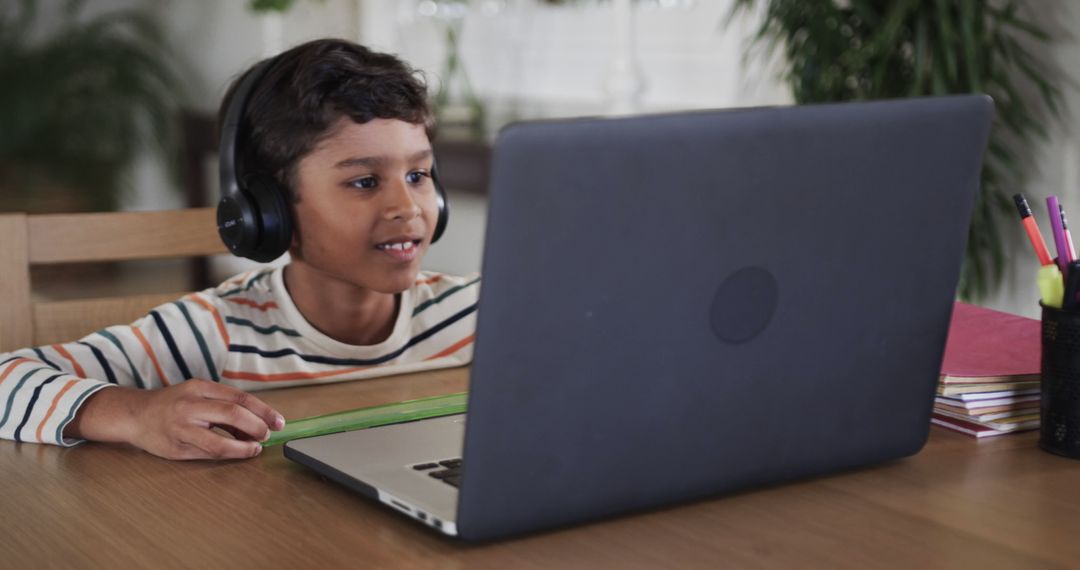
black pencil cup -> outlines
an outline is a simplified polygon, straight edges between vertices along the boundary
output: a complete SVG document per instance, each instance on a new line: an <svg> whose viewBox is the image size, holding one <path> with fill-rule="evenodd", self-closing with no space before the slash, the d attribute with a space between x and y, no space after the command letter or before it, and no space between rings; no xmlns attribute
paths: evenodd
<svg viewBox="0 0 1080 570"><path fill-rule="evenodd" d="M1080 311L1068 311L1042 306L1041 344L1042 348L1041 367L1040 434L1039 444L1041 448L1052 453L1073 458L1080 458Z"/></svg>

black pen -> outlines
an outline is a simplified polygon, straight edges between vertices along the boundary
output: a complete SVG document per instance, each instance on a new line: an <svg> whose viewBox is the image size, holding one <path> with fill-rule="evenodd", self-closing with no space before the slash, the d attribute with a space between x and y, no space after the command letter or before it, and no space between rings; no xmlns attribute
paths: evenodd
<svg viewBox="0 0 1080 570"><path fill-rule="evenodd" d="M1069 263L1068 268L1068 273L1065 279L1065 288L1062 303L1061 310L1075 310L1080 307L1080 302L1077 298L1080 293L1080 260L1074 260Z"/></svg>

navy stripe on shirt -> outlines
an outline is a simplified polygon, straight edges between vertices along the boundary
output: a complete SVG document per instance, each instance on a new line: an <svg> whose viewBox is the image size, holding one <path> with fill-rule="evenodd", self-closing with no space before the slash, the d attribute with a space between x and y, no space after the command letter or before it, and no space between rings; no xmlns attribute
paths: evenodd
<svg viewBox="0 0 1080 570"><path fill-rule="evenodd" d="M17 442L22 442L21 431L27 423L32 413L35 404L39 397L43 387L65 374L57 374L48 378L36 387L26 408L26 411L20 423L14 433L14 440Z"/></svg>
<svg viewBox="0 0 1080 570"><path fill-rule="evenodd" d="M262 334L267 335L279 332L288 336L299 337L302 336L295 330L274 325L267 327L259 326L249 320L231 316L227 316L225 319L227 323L248 327Z"/></svg>
<svg viewBox="0 0 1080 570"><path fill-rule="evenodd" d="M4 415L0 420L0 429L8 422L15 398L19 394L22 387L29 378L40 371L46 371L53 372L49 368L43 367L39 367L31 370L24 374L14 388L10 391L4 411Z"/></svg>
<svg viewBox="0 0 1080 570"><path fill-rule="evenodd" d="M481 278L477 277L471 281L448 289L438 296L428 300L414 308L412 315L414 317L433 305L440 303L453 294L479 282Z"/></svg>
<svg viewBox="0 0 1080 570"><path fill-rule="evenodd" d="M208 347L202 334L198 329L183 302L174 302L173 304L179 308L190 328L197 342L212 380L216 382L221 382Z"/></svg>
<svg viewBox="0 0 1080 570"><path fill-rule="evenodd" d="M282 349L274 351L266 351L254 346L244 345L229 345L229 352L251 353L268 358L278 358L288 356L295 356L305 361L321 364L349 366L363 366L380 364L396 358L409 348L418 344L477 310L477 304L475 303L461 311L410 339L403 347L385 355L371 359L346 359L317 355L301 354L292 349Z"/></svg>
<svg viewBox="0 0 1080 570"><path fill-rule="evenodd" d="M183 381L193 378L176 344L172 335L158 311L152 309L151 314L157 325L173 357L176 362L183 377Z"/></svg>
<svg viewBox="0 0 1080 570"><path fill-rule="evenodd" d="M52 368L57 370L61 370L61 368L46 358L43 351L38 348L33 348L33 350L40 360Z"/></svg>
<svg viewBox="0 0 1080 570"><path fill-rule="evenodd" d="M118 384L117 380L115 375L100 349L84 341L78 341L78 343L89 348L92 352L105 373L107 378L107 381L112 384Z"/></svg>
<svg viewBox="0 0 1080 570"><path fill-rule="evenodd" d="M108 340L116 346L124 357L128 364L134 381L137 387L141 389L145 389L146 385L138 371L128 355L120 340L114 335L106 329L102 329L97 333Z"/></svg>

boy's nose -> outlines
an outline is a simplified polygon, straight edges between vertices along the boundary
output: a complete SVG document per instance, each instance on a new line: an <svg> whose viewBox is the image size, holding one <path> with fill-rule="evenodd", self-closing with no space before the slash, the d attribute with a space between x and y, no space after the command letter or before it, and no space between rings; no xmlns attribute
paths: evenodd
<svg viewBox="0 0 1080 570"><path fill-rule="evenodd" d="M420 216L422 212L420 206L409 189L404 182L399 182L392 185L393 187L386 193L387 201L384 205L384 218L390 220L401 219L407 221Z"/></svg>

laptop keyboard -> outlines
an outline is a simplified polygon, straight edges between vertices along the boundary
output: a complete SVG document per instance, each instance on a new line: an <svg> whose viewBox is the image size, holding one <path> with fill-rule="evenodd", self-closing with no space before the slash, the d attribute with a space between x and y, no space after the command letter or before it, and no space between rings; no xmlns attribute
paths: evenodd
<svg viewBox="0 0 1080 570"><path fill-rule="evenodd" d="M456 488L459 487L459 483L462 469L462 458L453 458L444 460L417 464L411 467L417 471L426 472L429 476L442 481Z"/></svg>

